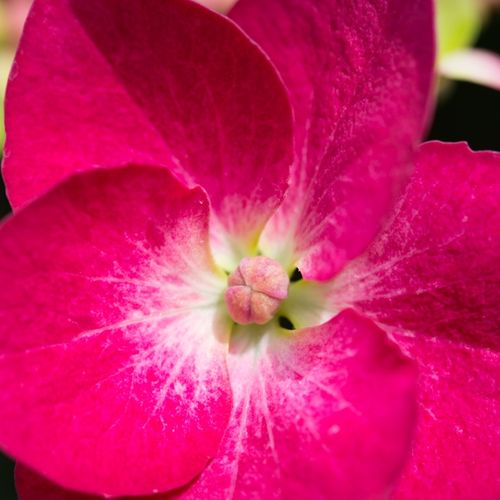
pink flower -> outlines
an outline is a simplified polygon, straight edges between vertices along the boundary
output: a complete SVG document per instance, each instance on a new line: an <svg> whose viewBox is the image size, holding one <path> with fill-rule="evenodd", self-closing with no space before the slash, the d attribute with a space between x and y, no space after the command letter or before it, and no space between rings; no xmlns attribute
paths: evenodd
<svg viewBox="0 0 500 500"><path fill-rule="evenodd" d="M383 329L420 365L420 417L410 465L399 487L399 496L469 494L489 497L496 491L493 461L496 400L494 394L498 342L495 331L498 242L498 155L472 153L463 145L427 144L418 153L416 169L392 216L387 219L398 193L407 183L413 151L424 129L433 64L432 8L429 0L322 0L241 0L231 15L275 63L231 21L186 0L38 0L30 13L7 94L7 139L4 174L15 215L0 228L1 283L0 444L26 468L18 467L20 498L90 498L59 487L99 495L170 495L192 498L360 498L384 495L395 486L410 446L415 415L414 366L384 334ZM385 229L370 246L386 219Z"/></svg>

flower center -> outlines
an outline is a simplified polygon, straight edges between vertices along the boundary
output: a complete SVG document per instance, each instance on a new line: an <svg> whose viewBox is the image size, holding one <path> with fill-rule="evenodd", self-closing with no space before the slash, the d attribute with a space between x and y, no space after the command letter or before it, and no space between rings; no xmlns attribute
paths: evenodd
<svg viewBox="0 0 500 500"><path fill-rule="evenodd" d="M288 295L289 278L281 265L276 261L268 257L259 256L243 258L234 272L228 277L228 287L225 293L225 300L229 314L236 323L243 325L255 323L261 325L271 320L282 302Z"/></svg>

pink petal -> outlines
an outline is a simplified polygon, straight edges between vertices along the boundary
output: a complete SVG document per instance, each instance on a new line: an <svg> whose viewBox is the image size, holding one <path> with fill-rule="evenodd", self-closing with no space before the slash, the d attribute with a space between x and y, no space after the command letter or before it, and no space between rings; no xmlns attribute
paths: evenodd
<svg viewBox="0 0 500 500"><path fill-rule="evenodd" d="M102 499L103 497L70 491L63 489L40 476L20 464L16 464L15 470L16 492L19 500L93 500ZM136 496L136 499L141 498Z"/></svg>
<svg viewBox="0 0 500 500"><path fill-rule="evenodd" d="M183 0L84 0L37 0L30 15L10 79L6 112L7 140L4 172L10 200L16 209L73 172L101 166L112 167L134 162L167 166L187 184L201 184L207 191L216 214L231 237L246 237L242 245L249 245L281 200L287 184L292 145L291 114L287 94L275 71L262 52L227 19L191 2Z"/></svg>
<svg viewBox="0 0 500 500"><path fill-rule="evenodd" d="M395 498L411 500L416 498L491 499L500 498L500 485L498 471L500 460L499 421L500 413L498 382L500 378L500 368L498 344L496 349L473 348L464 343L430 337L421 334L414 338L402 335L397 337L398 343L419 363L420 415L411 461L404 473Z"/></svg>
<svg viewBox="0 0 500 500"><path fill-rule="evenodd" d="M289 244L287 256L292 263L299 258L299 267L305 278L327 280L349 260L361 252L375 235L409 170L410 153L421 137L428 108L434 61L433 11L431 0L404 1L388 0L339 2L334 0L240 0L230 14L266 51L281 73L290 91L296 120L296 156L291 189L281 210L268 227L263 243L268 255L275 256L282 252L283 240Z"/></svg>
<svg viewBox="0 0 500 500"><path fill-rule="evenodd" d="M194 498L212 498L217 491L217 498L308 498L365 498L387 492L397 477L409 449L415 409L415 372L412 366L373 324L350 311L342 314L325 325L300 331L293 337L274 335L267 344L264 336L260 358L254 346L243 346L232 353L229 366L235 404L232 418L217 457L202 474L199 480L181 497Z"/></svg>
<svg viewBox="0 0 500 500"><path fill-rule="evenodd" d="M190 481L215 454L229 417L231 400L225 364L224 326L218 323L217 305L225 283L215 272L208 245L208 202L201 190L187 191L162 168L130 167L79 174L16 214L0 227L0 442L3 450L43 475L67 488L110 495L143 494L175 488Z"/></svg>
<svg viewBox="0 0 500 500"><path fill-rule="evenodd" d="M448 78L476 83L500 90L500 55L480 49L466 49L454 52L444 57L439 63L439 70L440 74Z"/></svg>
<svg viewBox="0 0 500 500"><path fill-rule="evenodd" d="M400 489L403 498L494 498L500 494L495 468L500 458L498 431L499 399L495 391L500 375L500 339L498 335L500 288L500 154L486 152L474 153L464 144L427 143L421 147L416 170L391 222L365 255L346 268L332 283L331 300L334 308L353 307L372 317L386 328L393 330L400 345L419 362L421 374L420 385L421 420L412 463Z"/></svg>

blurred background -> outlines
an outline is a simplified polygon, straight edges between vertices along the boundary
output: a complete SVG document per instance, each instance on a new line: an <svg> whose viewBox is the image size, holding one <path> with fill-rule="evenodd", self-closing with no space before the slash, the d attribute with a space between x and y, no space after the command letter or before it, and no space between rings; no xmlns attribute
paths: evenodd
<svg viewBox="0 0 500 500"><path fill-rule="evenodd" d="M439 58L438 69L442 76L439 81L439 99L427 138L448 141L467 141L473 150L500 150L500 0L439 0L438 5ZM2 98L0 102L0 144L2 148L4 139L3 118L3 98L10 68L26 16L32 0L0 0L0 94ZM13 462L0 453L0 500L16 500L13 478ZM218 11L224 11L235 0L199 0ZM0 179L0 219L11 211Z"/></svg>

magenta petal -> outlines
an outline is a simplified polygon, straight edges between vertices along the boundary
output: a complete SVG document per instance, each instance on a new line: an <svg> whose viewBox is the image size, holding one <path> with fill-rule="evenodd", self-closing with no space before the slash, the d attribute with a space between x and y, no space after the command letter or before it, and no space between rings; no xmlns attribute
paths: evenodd
<svg viewBox="0 0 500 500"><path fill-rule="evenodd" d="M144 494L171 489L190 481L215 454L229 417L231 398L225 363L224 328L218 322L217 307L225 280L216 274L208 246L208 201L201 190L186 190L163 168L130 167L79 174L20 211L0 227L0 441L2 449L23 463L67 488L110 495Z"/></svg>
<svg viewBox="0 0 500 500"><path fill-rule="evenodd" d="M201 184L208 192L211 203L223 226L233 237L243 235L249 240L253 239L280 202L287 184L292 152L291 112L287 94L274 69L262 52L229 20L194 3L181 0L53 0L49 2L38 0L31 11L16 59L7 94L6 125L8 134L4 172L10 200L15 207L22 205L73 172L101 166L112 167L130 163L165 165L187 184Z"/></svg>
<svg viewBox="0 0 500 500"><path fill-rule="evenodd" d="M424 498L463 499L500 499L499 467L500 457L499 422L500 410L498 386L500 378L500 361L499 350L472 348L466 344L430 337L420 334L414 338L400 335L395 339L407 353L418 361L420 374L419 385L420 413L411 460L402 477L394 498L409 500Z"/></svg>
<svg viewBox="0 0 500 500"><path fill-rule="evenodd" d="M23 466L17 463L15 467L15 478L17 495L19 500L101 500L103 497L65 490Z"/></svg>
<svg viewBox="0 0 500 500"><path fill-rule="evenodd" d="M354 307L394 331L399 345L419 362L421 374L420 385L421 419L412 463L401 489L403 498L494 498L500 495L497 466L500 455L498 432L499 399L496 387L500 378L500 339L498 329L500 320L500 154L486 152L474 153L464 144L427 143L421 147L415 172L392 221L365 255L347 267L333 282L331 298L336 307Z"/></svg>
<svg viewBox="0 0 500 500"><path fill-rule="evenodd" d="M66 489L59 486L22 465L16 462L15 469L15 483L18 500L102 500L107 497L99 495L88 494ZM169 492L145 496L121 497L119 498L125 500L169 500L175 497L175 493Z"/></svg>
<svg viewBox="0 0 500 500"><path fill-rule="evenodd" d="M386 493L397 477L409 450L415 410L415 371L412 365L374 324L349 310L322 326L300 331L293 337L280 336L270 340L259 357L252 348L233 354L229 366L235 404L234 412L217 458L205 470L198 481L184 494L188 498L212 498L211 493L218 492L217 498L258 498L273 499L366 498Z"/></svg>
<svg viewBox="0 0 500 500"><path fill-rule="evenodd" d="M278 253L284 239L290 241L290 260L299 259L299 267L305 278L327 280L350 259L360 253L375 235L409 169L410 153L421 137L428 107L434 60L433 10L431 1L368 0L339 1L331 0L240 0L231 12L232 18L263 47L277 67L290 91L295 117L296 159L293 172L291 189L280 212L271 221L263 242L268 254Z"/></svg>

